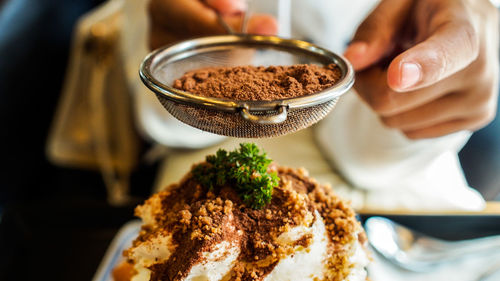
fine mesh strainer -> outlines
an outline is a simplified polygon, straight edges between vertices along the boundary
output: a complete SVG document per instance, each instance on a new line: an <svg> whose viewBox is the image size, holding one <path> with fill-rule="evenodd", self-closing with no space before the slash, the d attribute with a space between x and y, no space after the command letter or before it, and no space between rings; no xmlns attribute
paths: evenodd
<svg viewBox="0 0 500 281"><path fill-rule="evenodd" d="M221 135L246 138L275 137L306 128L324 118L334 107L339 97L350 89L354 82L354 72L349 62L342 57L308 42L271 36L245 35L222 35L189 40L156 50L147 56L140 67L140 76L145 85L154 92L167 111L182 122L202 130ZM173 88L173 82L188 71L208 67L222 67L248 65L259 65L263 66L305 64L327 65L334 62L341 70L341 77L336 84L320 92L296 98L268 101L242 101L203 97Z"/></svg>

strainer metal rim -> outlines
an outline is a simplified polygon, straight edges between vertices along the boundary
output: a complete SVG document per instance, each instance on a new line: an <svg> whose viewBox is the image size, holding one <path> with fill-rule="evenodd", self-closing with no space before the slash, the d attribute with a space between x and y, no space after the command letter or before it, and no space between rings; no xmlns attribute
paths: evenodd
<svg viewBox="0 0 500 281"><path fill-rule="evenodd" d="M148 54L141 64L139 72L141 79L146 86L156 94L173 101L185 104L199 106L206 108L234 112L238 111L244 108L252 112L274 110L278 107L286 107L292 110L314 106L337 98L347 92L354 85L354 71L352 66L345 58L326 49L305 41L293 39L287 39L276 36L269 36L241 34L237 35L224 35L203 37L187 40L160 48ZM300 52L319 57L339 66L342 75L340 80L334 85L322 91L309 95L300 97L269 101L238 101L223 99L198 96L172 87L161 82L153 76L152 71L154 66L159 63L164 63L169 60L175 61L209 50L226 49L233 45L256 46L265 46L276 49Z"/></svg>

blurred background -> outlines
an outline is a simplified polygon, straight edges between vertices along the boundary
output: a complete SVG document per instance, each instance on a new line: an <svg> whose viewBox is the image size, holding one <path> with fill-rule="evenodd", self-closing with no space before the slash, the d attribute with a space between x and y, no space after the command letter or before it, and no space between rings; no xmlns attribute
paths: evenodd
<svg viewBox="0 0 500 281"><path fill-rule="evenodd" d="M110 206L107 200L106 186L100 171L95 169L77 169L54 164L47 158L46 147L49 133L59 101L67 71L71 44L75 25L81 16L104 2L100 0L0 0L0 133L2 165L0 172L0 280L69 280L67 276L75 276L70 280L89 280L98 264L103 253L119 226L131 219L133 206L150 194L156 174L158 163L154 161L139 161L130 172L130 192L134 199L118 206ZM460 153L460 157L465 174L470 185L477 188L487 200L500 200L500 158L494 156L500 154L500 121L498 117L491 124L475 133ZM57 258L56 263L62 263L63 272L51 272L52 276L46 276L46 266ZM151 146L148 141L138 138L137 153L142 156ZM26 259L38 261L28 267L25 263Z"/></svg>
<svg viewBox="0 0 500 281"><path fill-rule="evenodd" d="M51 164L46 155L46 145L49 132L60 97L67 69L73 31L78 18L104 1L96 0L78 0L74 1L52 0L14 0L1 2L0 11L0 53L2 57L0 64L0 101L2 153L5 163L4 168L0 172L0 176L3 180L0 191L0 208L11 202L77 195L79 199L106 199L106 190L98 171L64 168ZM147 180L139 191L148 195ZM152 177L148 174L141 181Z"/></svg>
<svg viewBox="0 0 500 281"><path fill-rule="evenodd" d="M133 207L139 201L117 207L110 207L107 201L106 187L98 169L79 169L54 165L47 159L46 146L49 132L59 100L67 70L74 29L78 19L84 14L104 2L100 0L1 0L0 5L0 130L1 154L4 163L0 172L0 280L90 280L111 240L120 226L133 217ZM132 191L139 198L145 198L150 192L157 168L145 165L133 170L131 182L136 182ZM55 262L59 269L53 270L47 268Z"/></svg>

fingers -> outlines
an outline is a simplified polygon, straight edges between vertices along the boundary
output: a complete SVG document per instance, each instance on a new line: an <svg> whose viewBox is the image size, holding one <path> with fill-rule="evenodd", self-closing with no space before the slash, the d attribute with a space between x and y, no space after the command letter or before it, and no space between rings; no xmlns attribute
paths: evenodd
<svg viewBox="0 0 500 281"><path fill-rule="evenodd" d="M197 0L188 0L184 1L172 0L151 0L149 8L150 16L153 26L157 25L157 28L163 28L167 30L171 33L180 36L186 36L186 34L193 36L199 36L226 33L218 21L218 18L216 12L202 2Z"/></svg>
<svg viewBox="0 0 500 281"><path fill-rule="evenodd" d="M387 72L382 69L373 67L358 73L355 88L362 99L379 115L381 120L387 127L400 130L410 138L414 139L438 137L461 130L477 130L489 123L494 118L497 104L498 90L496 79L485 77L480 79L471 77L471 72L461 72L445 79L431 86L402 93L396 92L389 88L385 82ZM497 77L498 69L489 69L492 76ZM463 80L472 80L464 84ZM478 73L475 68L472 73Z"/></svg>
<svg viewBox="0 0 500 281"><path fill-rule="evenodd" d="M154 49L177 41L193 37L213 35L227 33L218 18L217 11L221 13L225 22L234 30L241 30L243 18L241 13L246 7L246 2L242 0L207 0L203 2L199 0L151 0L149 7L150 21L150 47ZM248 32L253 34L276 35L278 28L278 23L272 16L266 15L253 15L249 20L247 27Z"/></svg>
<svg viewBox="0 0 500 281"><path fill-rule="evenodd" d="M486 125L494 119L496 111L497 101L497 89L495 85L487 84L480 87L473 88L459 92L450 92L447 94L413 109L392 115L382 116L381 121L389 128L399 129L410 138L426 138L437 137L462 130L477 130Z"/></svg>
<svg viewBox="0 0 500 281"><path fill-rule="evenodd" d="M393 115L380 118L387 127L392 128L399 129L404 132L418 130L433 126L460 118L471 117L479 113L467 110L467 105L464 105L463 100L463 95L455 93L451 93L440 98L408 111Z"/></svg>
<svg viewBox="0 0 500 281"><path fill-rule="evenodd" d="M482 115L473 118L452 120L447 122L442 123L429 127L417 130L404 132L407 138L412 139L422 139L439 137L460 131L464 130L475 131L483 127L490 122L495 117L483 116Z"/></svg>
<svg viewBox="0 0 500 281"><path fill-rule="evenodd" d="M171 29L155 24L151 24L149 30L149 45L150 49L155 49L178 41L187 39L191 38L195 36L202 36L200 35L187 32L183 33L175 32L171 32ZM241 17L235 16L223 16L224 20L229 26L235 30L240 30L242 21Z"/></svg>
<svg viewBox="0 0 500 281"><path fill-rule="evenodd" d="M277 20L273 17L269 15L261 14L255 14L250 17L247 24L247 28L246 32L250 34L269 35L276 35L278 31L278 24Z"/></svg>
<svg viewBox="0 0 500 281"><path fill-rule="evenodd" d="M440 20L434 22L435 27L431 35L426 40L401 54L392 61L388 69L387 84L396 91L405 91L417 89L432 85L453 74L463 69L477 58L479 51L479 40L473 25L470 21L462 20L461 17L454 15L452 19L448 19L452 16L435 16ZM447 10L440 13L450 13Z"/></svg>
<svg viewBox="0 0 500 281"><path fill-rule="evenodd" d="M355 70L361 70L377 62L390 52L393 46L393 40L396 33L406 17L411 6L412 1L406 0L386 0L381 3L365 20L358 28L350 46L347 49L344 55L352 64Z"/></svg>
<svg viewBox="0 0 500 281"><path fill-rule="evenodd" d="M216 10L223 15L232 15L244 12L247 8L247 4L246 1L242 0L205 0L206 4Z"/></svg>
<svg viewBox="0 0 500 281"><path fill-rule="evenodd" d="M370 68L370 69L358 72L355 87L358 93L361 97L375 112L381 116L393 116L414 109L439 98L448 93L457 91L462 86L448 78L432 87L428 87L417 90L404 93L400 93L393 90L388 87L386 81L387 72L379 68Z"/></svg>
<svg viewBox="0 0 500 281"><path fill-rule="evenodd" d="M174 34L171 33L167 30L158 26L159 25L151 25L149 31L149 46L151 50L153 50L171 43L181 39L183 38L178 35Z"/></svg>

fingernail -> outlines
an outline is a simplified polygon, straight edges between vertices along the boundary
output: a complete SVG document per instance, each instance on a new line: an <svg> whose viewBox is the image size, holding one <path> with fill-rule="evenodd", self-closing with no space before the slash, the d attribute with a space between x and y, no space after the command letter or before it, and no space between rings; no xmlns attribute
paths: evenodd
<svg viewBox="0 0 500 281"><path fill-rule="evenodd" d="M419 65L415 63L403 63L401 67L400 88L405 89L413 86L420 81L421 77L421 69Z"/></svg>

